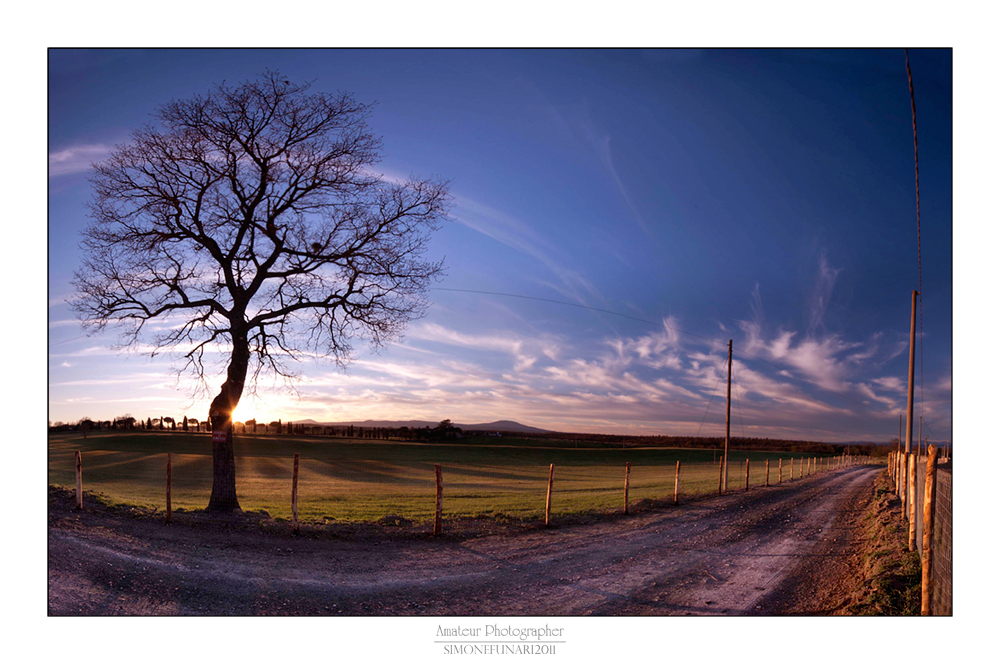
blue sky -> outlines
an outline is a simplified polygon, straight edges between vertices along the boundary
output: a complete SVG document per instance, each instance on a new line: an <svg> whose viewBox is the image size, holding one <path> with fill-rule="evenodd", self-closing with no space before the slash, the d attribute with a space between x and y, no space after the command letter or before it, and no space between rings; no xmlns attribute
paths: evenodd
<svg viewBox="0 0 1000 664"><path fill-rule="evenodd" d="M49 51L49 419L205 416L208 402L168 375L170 359L112 352L113 334L84 338L67 304L90 196L86 168L145 122L158 105L272 69L326 91L351 91L360 102L378 102L369 124L384 140L383 172L389 177L438 176L452 180L453 216L431 242L430 255L446 258L447 274L438 288L508 293L524 298L434 289L426 317L411 324L403 340L378 355L359 345L346 374L323 362L301 366L295 393L261 384L257 400L245 398L236 418L298 420L425 419L470 422L511 419L546 428L574 431L719 435L724 428L725 342L734 339L734 435L833 440L883 439L895 435L905 399L911 290L917 288L917 241L910 103L902 50L195 50ZM911 50L920 148L923 311L922 411L932 438L951 439L952 305L952 62L948 50Z"/></svg>

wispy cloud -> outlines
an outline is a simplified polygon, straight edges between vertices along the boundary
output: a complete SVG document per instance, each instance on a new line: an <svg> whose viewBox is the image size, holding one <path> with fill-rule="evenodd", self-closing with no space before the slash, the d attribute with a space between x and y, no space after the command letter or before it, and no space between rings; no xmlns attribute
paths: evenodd
<svg viewBox="0 0 1000 664"><path fill-rule="evenodd" d="M611 176L616 187L632 213L634 219L639 226L650 238L655 240L655 237L648 226L643 219L622 181L615 166L611 150L611 137L606 135L594 140L594 144L602 163Z"/></svg>
<svg viewBox="0 0 1000 664"><path fill-rule="evenodd" d="M549 284L559 293L582 304L589 303L584 294L603 302L603 298L597 288L577 270L566 268L554 256L558 253L553 246L527 224L499 210L465 196L455 195L455 209L452 213L453 218L467 227L537 260L552 272L562 284Z"/></svg>
<svg viewBox="0 0 1000 664"><path fill-rule="evenodd" d="M891 377L881 377L873 379L870 382L885 391L890 391L902 394L907 391L907 387L899 377L889 376Z"/></svg>
<svg viewBox="0 0 1000 664"><path fill-rule="evenodd" d="M863 383L859 383L857 386L858 390L868 399L878 402L890 408L894 408L898 405L894 399L876 394L870 385Z"/></svg>
<svg viewBox="0 0 1000 664"><path fill-rule="evenodd" d="M841 270L831 267L828 263L825 250L820 253L818 270L816 279L809 303L808 332L811 337L817 330L823 328L825 315L836 280Z"/></svg>
<svg viewBox="0 0 1000 664"><path fill-rule="evenodd" d="M413 339L418 339L434 342L455 345L483 350L498 351L509 354L515 359L515 370L520 371L529 367L535 363L537 356L527 351L525 342L512 336L494 335L474 335L464 334L435 323L424 323L413 330L409 335Z"/></svg>
<svg viewBox="0 0 1000 664"><path fill-rule="evenodd" d="M49 153L49 177L55 177L85 172L89 170L92 164L104 160L113 148L104 144L89 144L73 146Z"/></svg>

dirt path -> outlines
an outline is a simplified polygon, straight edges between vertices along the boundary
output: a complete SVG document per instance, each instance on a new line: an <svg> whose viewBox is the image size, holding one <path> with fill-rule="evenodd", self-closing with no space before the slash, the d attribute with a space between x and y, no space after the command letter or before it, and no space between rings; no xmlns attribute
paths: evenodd
<svg viewBox="0 0 1000 664"><path fill-rule="evenodd" d="M759 488L601 523L449 541L426 538L317 539L262 532L177 524L168 527L153 519L72 511L69 506L50 506L49 551L49 612L53 615L137 614L230 615L666 615L823 613L829 609L848 578L854 519L880 467L853 467L767 488Z"/></svg>

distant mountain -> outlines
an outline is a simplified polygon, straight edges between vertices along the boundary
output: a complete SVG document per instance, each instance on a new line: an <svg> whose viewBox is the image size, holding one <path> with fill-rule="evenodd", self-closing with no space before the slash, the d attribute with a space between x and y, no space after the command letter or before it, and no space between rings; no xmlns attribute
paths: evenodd
<svg viewBox="0 0 1000 664"><path fill-rule="evenodd" d="M436 427L440 422L410 420L404 421L371 420L359 421L327 422L318 422L312 419L306 419L288 422L294 424L302 424L316 426L328 426L341 427L352 426L370 428L395 428L406 427L413 428ZM518 433L548 433L548 430L533 427L508 420L502 420L488 423L472 424L453 423L453 425L467 431L498 431Z"/></svg>
<svg viewBox="0 0 1000 664"><path fill-rule="evenodd" d="M503 420L489 423L479 424L458 424L454 425L464 430L487 431L499 431L525 433L547 433L550 431L521 424L515 421Z"/></svg>

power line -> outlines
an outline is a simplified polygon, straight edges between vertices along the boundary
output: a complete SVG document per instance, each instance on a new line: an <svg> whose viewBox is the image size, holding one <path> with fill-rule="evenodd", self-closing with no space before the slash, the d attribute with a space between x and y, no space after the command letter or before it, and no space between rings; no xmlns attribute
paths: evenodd
<svg viewBox="0 0 1000 664"><path fill-rule="evenodd" d="M743 421L740 401L738 393L738 388L736 392L738 407L738 411L740 415L741 430L745 439L746 437L745 427ZM735 371L734 374L735 377Z"/></svg>
<svg viewBox="0 0 1000 664"><path fill-rule="evenodd" d="M700 437L700 432L707 416L708 411L714 399L715 394L721 381L721 375L720 375L707 406L697 433L695 437Z"/></svg>
<svg viewBox="0 0 1000 664"><path fill-rule="evenodd" d="M918 282L920 330L920 414L922 418L923 408L923 338L922 315L922 299L923 295L922 280L921 239L919 194L919 168L918 155L917 126L913 80L908 57L908 50L904 49L911 105L912 122L914 145L915 179L916 201L917 233Z"/></svg>
<svg viewBox="0 0 1000 664"><path fill-rule="evenodd" d="M697 433L695 437L700 437L700 432L707 416L707 414L714 399L715 394L721 381L722 374L721 367L716 367L719 371L719 377L717 380L717 382L707 406Z"/></svg>
<svg viewBox="0 0 1000 664"><path fill-rule="evenodd" d="M49 348L73 341L84 338L88 335L84 334L75 337L54 343L50 343Z"/></svg>

